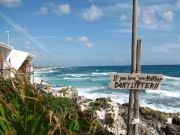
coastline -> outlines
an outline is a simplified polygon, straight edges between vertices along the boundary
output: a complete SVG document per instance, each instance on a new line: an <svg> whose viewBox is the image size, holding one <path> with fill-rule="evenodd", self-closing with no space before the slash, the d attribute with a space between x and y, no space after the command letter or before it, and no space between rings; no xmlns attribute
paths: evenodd
<svg viewBox="0 0 180 135"><path fill-rule="evenodd" d="M118 104L123 105L127 105L128 103L129 102L120 103L115 100L114 100L109 96L110 97L104 96L102 96L102 95L98 97L99 96L95 97L94 96L90 94L86 95L84 93L80 93L77 88L76 88L72 86L66 86L56 87L52 86L49 84L45 82L45 83L42 87L43 90L41 90L41 86L40 85L42 85L38 82L37 82L34 84L39 85L38 88L37 87L37 86L35 87L40 90L38 91L43 91L47 93L52 93L52 95L61 97L61 95L57 94L59 91L71 89L74 91L75 90L77 94L76 96L82 98L86 100L91 100L95 101L96 99L101 98L111 99L112 102ZM165 111L156 109L156 107L154 108L150 106L142 105L140 105L140 108L148 108L154 111L161 112L161 113L174 114L179 114L179 118L180 117L180 113L179 111L173 112ZM40 80L40 78L37 79Z"/></svg>
<svg viewBox="0 0 180 135"><path fill-rule="evenodd" d="M55 89L46 85L43 85L43 87L38 87L43 89L39 90L47 93L51 93L53 96L58 97L63 97L73 99L77 103L80 108L81 111L90 110L94 111L97 118L97 119L101 121L108 131L115 134L119 134L126 135L127 127L127 118L128 103L124 104L120 104L112 101L111 98L99 97L101 98L91 99L79 95L77 89L72 87L73 86L57 88ZM159 135L165 133L165 135L169 135L173 133L173 132L178 133L180 132L180 123L178 123L174 122L176 118L180 122L180 113L168 113L162 112L146 107L140 107L140 117L139 126L140 124L139 133L142 134L149 133ZM168 129L171 128L173 129Z"/></svg>
<svg viewBox="0 0 180 135"><path fill-rule="evenodd" d="M109 79L110 79L109 74L110 74L119 70L121 71L125 70L129 70L125 67L127 66L122 66L123 68L117 66L113 67L109 66L107 67L99 66L101 67L96 66L92 67L57 67L53 66L55 67L45 67L39 68L35 72L35 82L41 83L41 80L45 80L46 82L50 82L53 86L58 88L58 86L72 86L76 88L81 96L85 96L85 97L93 99L101 97L111 97L111 99L115 102L122 104L127 103L129 98L128 97L128 90L116 91L118 90L111 90L106 87L108 87ZM172 71L168 71L169 73L164 75L167 81L166 80L161 89L162 90L150 90L142 91L140 97L140 105L143 107L149 107L155 110L158 110L164 112L180 112L180 107L178 107L180 104L179 102L177 102L180 96L180 91L178 90L180 87L180 77L176 76L171 76L175 74L173 73L175 72L179 73L179 69L178 72L177 72L173 65L172 69ZM162 73L168 69L168 68L171 69L171 67L162 66L162 67L158 65L158 69L153 66L149 66L151 67L146 66L148 72L149 71L158 72ZM172 75L167 75L171 72L172 72Z"/></svg>
<svg viewBox="0 0 180 135"><path fill-rule="evenodd" d="M91 93L77 92L80 94L77 94L81 97L85 97L83 98L95 100L98 98L103 98L101 97L106 98L111 98L113 102L121 104L127 104L128 102L129 101L124 101L120 102L119 100L114 98L114 99L109 96L106 95L108 94L105 94L95 95ZM167 113L179 113L178 108L176 109L178 110L172 111L171 111L167 108L163 108L161 107L159 108L153 105L144 103L141 102L140 108L141 107L145 107L143 108L147 107L152 109L153 110L162 112ZM72 86L59 86L61 87L55 86L56 87L52 86L51 89L54 91L56 91L65 87L74 87ZM35 80L37 81L34 83L40 84L41 82L41 78L36 78ZM45 82L45 85L51 86L52 85ZM128 99L128 95L127 94L126 99ZM78 90L80 89L75 88Z"/></svg>

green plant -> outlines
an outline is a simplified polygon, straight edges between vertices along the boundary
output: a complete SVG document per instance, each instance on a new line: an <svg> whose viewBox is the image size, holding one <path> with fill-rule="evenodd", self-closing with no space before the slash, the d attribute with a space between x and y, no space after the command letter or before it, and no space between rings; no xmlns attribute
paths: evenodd
<svg viewBox="0 0 180 135"><path fill-rule="evenodd" d="M76 113L78 109L78 107L76 103L71 99L62 97L55 97L51 95L53 94L50 94L42 93L43 101L43 103L46 107L51 109L56 115L57 116L59 117L60 116L66 112L71 113Z"/></svg>
<svg viewBox="0 0 180 135"><path fill-rule="evenodd" d="M0 95L1 93L0 100L0 130L0 134L14 134L12 135L18 134L16 135L22 134L31 135L42 134L46 134L48 131L45 127L49 126L46 123L45 119L44 119L46 115L46 109L42 104L42 99L40 95L37 92L34 87L33 87L25 76L23 76L17 72L13 72L15 73L15 78L13 78L5 80L5 79L1 77L0 80Z"/></svg>
<svg viewBox="0 0 180 135"><path fill-rule="evenodd" d="M48 94L42 93L44 101L43 102L47 108L48 107L51 110L60 118L61 122L61 129L71 132L68 134L74 134L74 133L78 134L82 134L95 135L99 129L102 129L102 123L98 120L96 119L95 115L95 111L91 109L88 109L83 112L82 112L74 101L73 99L59 97L55 97L50 94Z"/></svg>
<svg viewBox="0 0 180 135"><path fill-rule="evenodd" d="M100 110L102 107L104 109L110 106L108 102L111 102L111 100L106 98L98 98L94 101L96 102L90 102L89 106L92 110L97 111L95 110Z"/></svg>

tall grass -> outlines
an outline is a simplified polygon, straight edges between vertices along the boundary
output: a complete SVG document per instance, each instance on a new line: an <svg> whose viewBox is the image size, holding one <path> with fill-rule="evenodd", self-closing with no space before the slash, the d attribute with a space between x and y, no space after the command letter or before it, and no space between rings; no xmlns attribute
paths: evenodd
<svg viewBox="0 0 180 135"><path fill-rule="evenodd" d="M49 111L46 109L42 103L43 100L41 96L27 78L21 74L15 71L13 71L13 72L15 76L14 78L10 78L5 80L4 78L0 77L0 134L5 135L3 134L14 135L43 135L52 133L49 129L48 120L46 119L48 115Z"/></svg>

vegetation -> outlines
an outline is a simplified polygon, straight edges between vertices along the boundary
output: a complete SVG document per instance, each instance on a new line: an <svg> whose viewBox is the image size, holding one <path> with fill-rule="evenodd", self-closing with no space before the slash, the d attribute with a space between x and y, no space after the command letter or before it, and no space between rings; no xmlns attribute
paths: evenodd
<svg viewBox="0 0 180 135"><path fill-rule="evenodd" d="M152 117L157 119L156 120L162 121L166 122L167 120L167 118L176 117L180 115L180 113L167 113L153 110L147 107L143 108L140 108L140 114L142 115L147 119L152 119Z"/></svg>
<svg viewBox="0 0 180 135"><path fill-rule="evenodd" d="M84 133L91 135L96 134L98 128L102 128L101 126L101 122L95 118L94 113L95 112L87 112L89 111L82 112L77 105L73 100L73 99L64 98L60 97L55 97L50 94L43 94L44 102L45 106L53 111L59 118L63 119L63 121L61 124L62 127L67 129L69 131L78 133L82 134L86 134Z"/></svg>
<svg viewBox="0 0 180 135"><path fill-rule="evenodd" d="M103 98L98 98L94 101L96 102L90 102L89 106L91 110L92 108L93 111L100 110L100 108L106 109L106 108L110 106L111 105L107 102L111 102L111 99Z"/></svg>
<svg viewBox="0 0 180 135"><path fill-rule="evenodd" d="M56 116L62 116L65 112L72 113L76 113L78 111L78 107L76 103L71 99L67 98L57 97L52 96L52 94L50 94L42 93L43 99L43 103L46 107L50 109L54 112Z"/></svg>
<svg viewBox="0 0 180 135"><path fill-rule="evenodd" d="M72 99L62 98L53 97L52 95L48 94L42 94L37 91L30 83L28 79L22 75L14 71L15 77L12 79L5 79L0 76L0 134L5 135L57 135L85 135L83 134L92 135L100 134L102 135L108 133L107 131L103 129L101 125L102 125L100 121L98 121L94 115L94 111L90 111L86 110L85 112L81 112L79 108L76 103Z"/></svg>
<svg viewBox="0 0 180 135"><path fill-rule="evenodd" d="M0 107L0 134L16 135L23 134L29 135L44 134L48 134L47 125L44 118L45 118L46 114L46 110L42 104L42 99L41 97L34 88L25 77L20 75L21 74L16 73L14 79L10 79L6 80L4 78L0 77Z"/></svg>

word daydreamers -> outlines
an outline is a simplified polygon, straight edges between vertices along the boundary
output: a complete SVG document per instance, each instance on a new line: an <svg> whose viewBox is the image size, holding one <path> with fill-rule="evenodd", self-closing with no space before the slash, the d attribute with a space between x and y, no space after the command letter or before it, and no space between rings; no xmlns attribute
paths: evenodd
<svg viewBox="0 0 180 135"><path fill-rule="evenodd" d="M149 89L153 90L160 89L160 85L161 83L164 79L163 75L157 74L141 74L135 73L131 74L123 73L118 73L116 74L112 74L111 77L112 77L111 82L109 85L110 88L115 89L140 89L138 90L143 89L141 90L145 89Z"/></svg>

